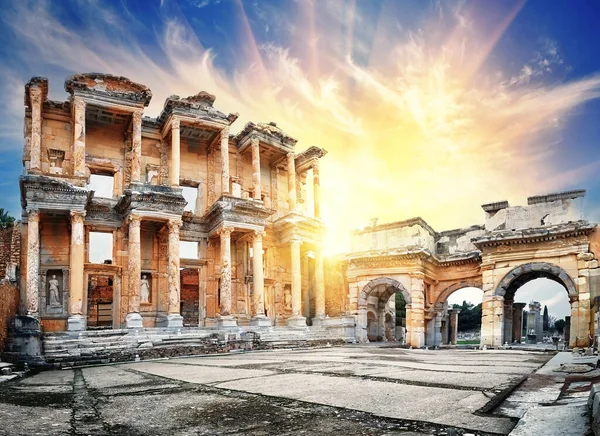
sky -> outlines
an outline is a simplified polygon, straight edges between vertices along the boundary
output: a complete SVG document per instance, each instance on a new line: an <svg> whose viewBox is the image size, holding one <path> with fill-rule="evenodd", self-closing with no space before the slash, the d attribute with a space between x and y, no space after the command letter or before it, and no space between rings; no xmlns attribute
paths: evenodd
<svg viewBox="0 0 600 436"><path fill-rule="evenodd" d="M600 43L600 2L587 0L544 0L460 1L390 0L73 0L0 0L0 162L2 169L0 206L20 216L18 184L23 138L23 86L32 75L49 77L51 99L66 100L63 84L67 75L82 72L101 72L124 76L150 87L154 96L145 114L156 117L168 95L188 96L204 90L216 95L216 108L241 114L232 131L239 131L247 121L274 122L297 140L297 152L314 145L329 150L321 165L323 219L330 228L325 247L331 254L349 249L349 230L365 226L376 216L381 223L421 216L438 231L484 222L481 204L508 199L512 205L525 204L527 196L578 188L588 189L584 210L590 222L600 219L600 146Z"/></svg>

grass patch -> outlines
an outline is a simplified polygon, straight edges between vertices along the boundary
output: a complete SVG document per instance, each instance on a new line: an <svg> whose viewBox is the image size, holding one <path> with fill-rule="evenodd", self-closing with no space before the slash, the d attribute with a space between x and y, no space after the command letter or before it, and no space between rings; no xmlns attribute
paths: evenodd
<svg viewBox="0 0 600 436"><path fill-rule="evenodd" d="M457 345L471 345L480 344L480 340L474 339L470 340L457 340Z"/></svg>

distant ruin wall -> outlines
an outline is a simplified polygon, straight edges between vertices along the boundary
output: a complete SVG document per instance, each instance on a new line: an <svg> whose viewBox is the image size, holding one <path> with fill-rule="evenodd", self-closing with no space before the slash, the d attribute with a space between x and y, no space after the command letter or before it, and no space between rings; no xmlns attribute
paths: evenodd
<svg viewBox="0 0 600 436"><path fill-rule="evenodd" d="M0 353L4 351L7 343L9 322L17 313L19 302L19 293L17 288L13 284L6 282L0 282Z"/></svg>
<svg viewBox="0 0 600 436"><path fill-rule="evenodd" d="M4 351L8 335L8 328L9 322L17 313L19 302L19 292L16 285L16 269L19 261L20 251L20 226L16 225L5 229L0 229L0 352Z"/></svg>
<svg viewBox="0 0 600 436"><path fill-rule="evenodd" d="M6 276L6 269L7 265L11 260L11 248L12 242L13 226L5 229L0 229L0 280Z"/></svg>

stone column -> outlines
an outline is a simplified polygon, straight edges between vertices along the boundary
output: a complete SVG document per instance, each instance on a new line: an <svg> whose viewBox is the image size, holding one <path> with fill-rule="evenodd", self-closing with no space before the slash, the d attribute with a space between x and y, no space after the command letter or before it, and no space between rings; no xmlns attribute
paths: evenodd
<svg viewBox="0 0 600 436"><path fill-rule="evenodd" d="M295 158L294 153L287 153L288 169L288 203L290 211L295 211L297 206L296 180L295 163Z"/></svg>
<svg viewBox="0 0 600 436"><path fill-rule="evenodd" d="M31 210L28 214L28 218L27 253L26 293L27 299L26 303L27 315L35 317L39 317L39 277L40 255L40 244L39 227L40 215L38 210Z"/></svg>
<svg viewBox="0 0 600 436"><path fill-rule="evenodd" d="M503 296L489 295L484 294L482 306L481 346L483 345L499 347L503 345L502 341L504 316L504 300Z"/></svg>
<svg viewBox="0 0 600 436"><path fill-rule="evenodd" d="M220 235L221 255L221 270L220 293L220 315L217 321L217 327L237 327L237 320L231 315L232 306L231 259L231 234L235 229L231 227L222 227L216 232Z"/></svg>
<svg viewBox="0 0 600 436"><path fill-rule="evenodd" d="M448 338L449 324L450 320L448 315L444 320L441 321L442 337L442 341L443 345L448 343Z"/></svg>
<svg viewBox="0 0 600 436"><path fill-rule="evenodd" d="M180 313L180 279L179 232L182 221L171 219L167 222L168 228L168 313L166 321L166 327L173 328L179 328L183 327L183 318Z"/></svg>
<svg viewBox="0 0 600 436"><path fill-rule="evenodd" d="M230 185L229 162L229 126L225 126L221 131L221 176L222 194L230 194Z"/></svg>
<svg viewBox="0 0 600 436"><path fill-rule="evenodd" d="M80 331L85 329L86 325L86 318L83 313L84 279L84 223L85 211L71 211L71 234L70 257L70 267L69 278L70 282L69 295L69 317L67 323L67 329L70 331Z"/></svg>
<svg viewBox="0 0 600 436"><path fill-rule="evenodd" d="M315 260L314 258L315 266L315 317L313 320L313 325L319 325L326 315L325 312L325 290L324 271L322 247L316 247L314 251L315 253Z"/></svg>
<svg viewBox="0 0 600 436"><path fill-rule="evenodd" d="M570 341L571 337L571 316L566 316L565 319L565 325L563 333L564 337L564 342L568 347L572 347L575 346L575 343Z"/></svg>
<svg viewBox="0 0 600 436"><path fill-rule="evenodd" d="M256 326L271 326L270 320L265 316L264 307L264 281L263 258L263 248L262 239L265 235L265 232L261 231L253 231L253 294L254 298L253 302L255 313L251 320L251 325Z"/></svg>
<svg viewBox="0 0 600 436"><path fill-rule="evenodd" d="M449 337L448 342L452 345L456 345L457 341L458 325L458 314L460 313L460 309L449 309L448 311L450 324Z"/></svg>
<svg viewBox="0 0 600 436"><path fill-rule="evenodd" d="M302 305L301 269L301 264L300 245L303 243L298 239L293 239L290 241L291 261L291 282L292 304L292 316L287 321L288 326L295 327L306 327L306 319L301 315Z"/></svg>
<svg viewBox="0 0 600 436"><path fill-rule="evenodd" d="M509 344L513 342L513 300L504 300L504 318L503 339L503 343L509 343Z"/></svg>
<svg viewBox="0 0 600 436"><path fill-rule="evenodd" d="M86 177L85 154L85 116L86 102L80 97L72 97L72 105L74 124L74 136L72 160L73 160L73 174L77 177Z"/></svg>
<svg viewBox="0 0 600 436"><path fill-rule="evenodd" d="M128 262L127 266L128 282L129 287L128 292L128 306L126 318L126 328L143 328L143 321L140 312L140 293L141 271L141 229L141 217L136 215L129 215L128 244Z"/></svg>
<svg viewBox="0 0 600 436"><path fill-rule="evenodd" d="M252 167L253 171L252 174L252 178L254 193L254 200L261 200L261 180L260 157L260 153L259 142L258 138L252 138L251 142L252 156Z"/></svg>
<svg viewBox="0 0 600 436"><path fill-rule="evenodd" d="M41 112L42 110L42 90L38 87L31 87L29 93L30 93L31 111L31 128L30 151L30 163L29 170L38 171L41 169L41 142L42 120Z"/></svg>
<svg viewBox="0 0 600 436"><path fill-rule="evenodd" d="M135 110L132 115L132 146L131 169L131 182L141 182L141 167L142 145L142 136L141 132L142 128L142 110Z"/></svg>
<svg viewBox="0 0 600 436"><path fill-rule="evenodd" d="M512 332L512 336L513 342L520 343L521 341L523 329L523 310L527 303L513 303L513 310L512 325L513 323Z"/></svg>
<svg viewBox="0 0 600 436"><path fill-rule="evenodd" d="M433 345L438 348L441 344L442 331L442 314L440 313L436 313L435 316L434 321L435 319L434 326L434 343Z"/></svg>
<svg viewBox="0 0 600 436"><path fill-rule="evenodd" d="M423 279L417 276L418 277L411 277L411 299L412 303L411 316L411 341L410 345L417 349L425 345L425 324L424 301L424 283Z"/></svg>
<svg viewBox="0 0 600 436"><path fill-rule="evenodd" d="M313 189L314 211L314 217L320 220L321 216L321 204L320 181L320 174L319 163L317 159L313 165Z"/></svg>
<svg viewBox="0 0 600 436"><path fill-rule="evenodd" d="M180 120L177 118L172 118L171 123L171 157L170 164L171 164L169 173L170 179L170 185L173 187L179 187L180 169Z"/></svg>

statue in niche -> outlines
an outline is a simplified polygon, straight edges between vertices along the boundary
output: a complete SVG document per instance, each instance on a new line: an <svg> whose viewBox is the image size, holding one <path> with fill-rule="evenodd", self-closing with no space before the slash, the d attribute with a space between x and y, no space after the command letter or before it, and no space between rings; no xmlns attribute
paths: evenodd
<svg viewBox="0 0 600 436"><path fill-rule="evenodd" d="M49 287L49 305L52 307L61 307L60 296L60 290L59 286L60 286L58 279L57 281L56 275L52 275L52 278L48 281Z"/></svg>
<svg viewBox="0 0 600 436"><path fill-rule="evenodd" d="M149 303L150 293L150 287L149 282L146 275L142 275L142 278L140 282L140 294L141 302L144 303Z"/></svg>

